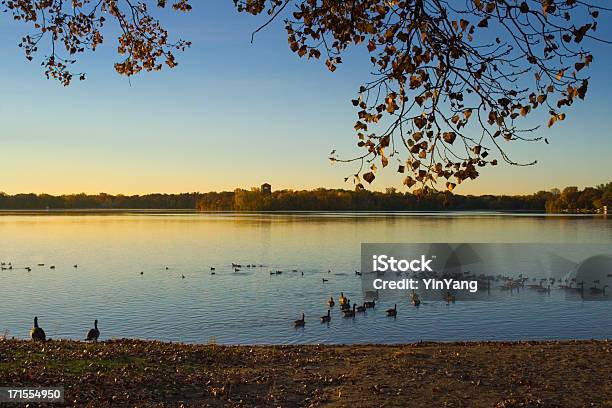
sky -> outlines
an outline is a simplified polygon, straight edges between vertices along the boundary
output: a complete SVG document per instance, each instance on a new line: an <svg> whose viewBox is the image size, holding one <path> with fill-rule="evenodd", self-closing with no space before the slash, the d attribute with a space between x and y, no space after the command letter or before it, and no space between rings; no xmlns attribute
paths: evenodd
<svg viewBox="0 0 612 408"><path fill-rule="evenodd" d="M328 157L332 149L347 158L359 152L353 127L357 114L350 102L371 70L366 54L356 52L348 55L335 73L330 73L322 62L301 60L289 50L282 22L272 24L250 41L252 32L265 20L235 12L232 0L211 0L194 3L194 12L187 14L165 13L162 17L169 31L193 42L193 47L178 56L179 67L159 73L138 75L130 80L115 73L113 63L118 60L115 37L107 36L104 45L95 53L82 57L76 68L87 73L88 80L65 87L44 77L39 61L28 63L17 45L26 30L3 13L0 22L0 192L142 194L156 192L219 191L253 187L268 181L275 189L354 188L342 179L356 171L355 164L330 164ZM461 184L454 192L462 194L521 194L570 185L582 187L612 181L612 144L609 121L612 86L612 45L592 44L595 61L589 72L591 78L587 101L575 104L568 112L568 119L551 129L544 127L536 133L549 139L550 144L509 145L513 158L527 162L537 158L539 164L529 167L500 166L483 170L479 179ZM379 172L370 189L382 190L393 185L403 192L402 177L395 167ZM600 35L612 39L612 15L600 17Z"/></svg>

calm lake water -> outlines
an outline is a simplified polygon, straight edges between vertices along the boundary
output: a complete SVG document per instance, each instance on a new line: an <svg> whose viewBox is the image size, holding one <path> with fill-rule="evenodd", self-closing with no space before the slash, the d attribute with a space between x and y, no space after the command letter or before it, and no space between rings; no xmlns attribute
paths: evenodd
<svg viewBox="0 0 612 408"><path fill-rule="evenodd" d="M612 218L469 213L394 214L358 213L224 214L166 213L111 213L65 214L5 213L0 216L0 262L11 262L14 269L0 272L0 333L26 339L35 314L50 338L82 339L96 317L100 321L101 339L131 337L200 343L213 342L228 344L357 343L394 343L424 340L570 339L612 338L612 302L567 301L561 290L554 290L548 295L525 290L500 302L427 302L417 309L411 306L407 295L398 302L398 318L387 318L383 310L394 305L384 302L354 319L342 319L337 306L332 310L331 324L320 324L319 317L327 312L326 299L343 291L347 297L360 302L363 298L361 279L353 272L360 268L360 243L365 242L527 242L612 244ZM264 265L235 272L231 263ZM306 328L294 329L293 323L305 311ZM31 273L19 268L32 266ZM269 274L282 269L282 275Z"/></svg>

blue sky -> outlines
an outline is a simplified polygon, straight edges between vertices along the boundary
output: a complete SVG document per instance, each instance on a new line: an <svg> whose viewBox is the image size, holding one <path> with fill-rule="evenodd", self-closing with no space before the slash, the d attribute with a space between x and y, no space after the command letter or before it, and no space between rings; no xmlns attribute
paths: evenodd
<svg viewBox="0 0 612 408"><path fill-rule="evenodd" d="M101 50L80 60L78 68L88 73L88 80L67 88L44 78L38 62L28 63L17 46L25 27L12 22L5 13L0 18L0 53L3 57L0 67L0 191L61 193L78 192L136 193L229 190L269 182L276 188L348 187L342 179L356 170L352 165L330 165L327 157L333 148L346 157L358 152L352 126L356 117L350 101L370 70L364 53L351 53L335 73L330 73L321 62L305 62L289 51L282 22L270 26L250 43L251 33L263 20L236 12L231 0L195 1L193 13L185 15L168 14L164 20L170 30L193 42L193 47L178 57L180 67L157 74L143 74L129 80L114 73L116 41L108 35ZM612 144L609 128L612 58L612 46L593 44L595 63L589 72L592 78L587 102L576 104L568 113L568 120L550 129L543 128L541 134L550 140L550 145L509 146L515 158L527 161L538 159L538 166L522 168L503 165L483 171L480 180L460 185L457 193L525 193L569 185L585 186L612 181ZM401 187L401 178L393 168L380 174L371 188ZM612 39L611 16L601 17L600 34Z"/></svg>

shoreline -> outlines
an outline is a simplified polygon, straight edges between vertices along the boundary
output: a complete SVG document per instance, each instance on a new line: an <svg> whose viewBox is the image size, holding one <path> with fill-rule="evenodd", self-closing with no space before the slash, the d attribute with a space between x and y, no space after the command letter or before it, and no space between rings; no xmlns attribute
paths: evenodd
<svg viewBox="0 0 612 408"><path fill-rule="evenodd" d="M360 345L250 345L230 346L211 344L190 344L124 339L93 343L62 340L39 343L24 340L0 339L0 384L4 386L65 386L67 405L111 406L116 405L149 406L277 406L292 407L311 406L344 407L392 406L509 407L553 407L612 406L612 343L608 340L454 342L450 343L428 342L397 345L376 344Z"/></svg>
<svg viewBox="0 0 612 408"><path fill-rule="evenodd" d="M535 210L502 210L480 209L400 210L271 210L249 211L220 210L173 209L155 208L52 208L48 209L0 209L0 215L100 215L104 214L153 215L274 215L307 215L311 216L322 215L385 215L408 216L438 216L442 215L455 216L469 215L490 216L517 216L550 217L595 218L607 218L608 214L593 212L569 212L551 213Z"/></svg>

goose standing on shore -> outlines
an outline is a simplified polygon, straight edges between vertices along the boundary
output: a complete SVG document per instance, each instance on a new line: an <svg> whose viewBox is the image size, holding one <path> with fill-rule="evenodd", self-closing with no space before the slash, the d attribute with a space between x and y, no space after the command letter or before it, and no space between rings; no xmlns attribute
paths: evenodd
<svg viewBox="0 0 612 408"><path fill-rule="evenodd" d="M99 338L100 332L98 328L98 321L97 318L94 322L94 328L90 329L87 334L85 341L92 341L97 342L98 338Z"/></svg>
<svg viewBox="0 0 612 408"><path fill-rule="evenodd" d="M30 336L33 341L46 341L46 335L43 329L39 327L38 323L38 319L36 316L34 319L34 326L31 330L30 332Z"/></svg>

